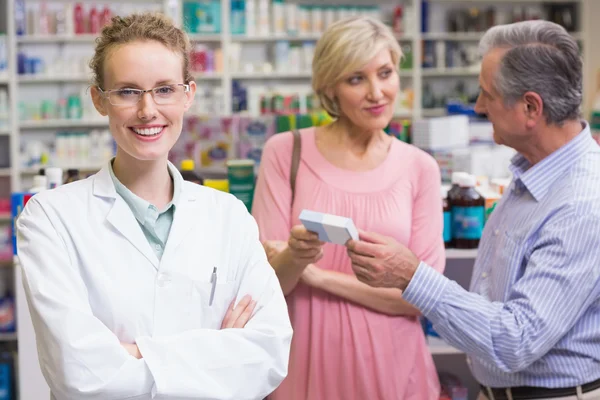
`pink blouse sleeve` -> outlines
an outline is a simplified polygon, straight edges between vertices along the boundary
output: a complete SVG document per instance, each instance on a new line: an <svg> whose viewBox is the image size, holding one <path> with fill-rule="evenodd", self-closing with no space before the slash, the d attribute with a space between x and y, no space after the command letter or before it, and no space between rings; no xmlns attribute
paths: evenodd
<svg viewBox="0 0 600 400"><path fill-rule="evenodd" d="M419 173L415 178L416 195L413 201L413 213L410 245L409 247L418 258L434 268L440 273L444 271L445 265L445 250L443 240L443 214L441 194L441 177L439 167L435 160L424 152L418 160L420 165Z"/></svg>
<svg viewBox="0 0 600 400"><path fill-rule="evenodd" d="M253 201L252 213L259 227L260 240L278 240L287 241L291 228L291 190L289 181L293 143L293 136L291 132L276 134L268 140L263 150Z"/></svg>

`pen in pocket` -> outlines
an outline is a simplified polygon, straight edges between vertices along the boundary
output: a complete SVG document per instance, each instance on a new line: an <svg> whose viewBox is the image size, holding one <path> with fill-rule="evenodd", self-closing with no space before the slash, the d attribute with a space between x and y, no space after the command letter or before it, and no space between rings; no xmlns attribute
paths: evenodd
<svg viewBox="0 0 600 400"><path fill-rule="evenodd" d="M209 306L212 306L213 301L216 288L217 280L217 268L215 267L213 267L213 271L211 277L211 290L209 302Z"/></svg>

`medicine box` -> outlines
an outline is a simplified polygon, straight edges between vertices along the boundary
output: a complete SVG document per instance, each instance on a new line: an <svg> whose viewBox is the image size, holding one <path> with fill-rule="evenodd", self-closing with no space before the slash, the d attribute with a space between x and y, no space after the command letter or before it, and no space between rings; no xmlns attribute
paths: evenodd
<svg viewBox="0 0 600 400"><path fill-rule="evenodd" d="M358 232L352 220L349 218L328 214L307 210L303 210L300 215L299 219L307 230L318 234L320 240L324 242L328 242L341 245L345 245L349 239L358 240L359 237Z"/></svg>

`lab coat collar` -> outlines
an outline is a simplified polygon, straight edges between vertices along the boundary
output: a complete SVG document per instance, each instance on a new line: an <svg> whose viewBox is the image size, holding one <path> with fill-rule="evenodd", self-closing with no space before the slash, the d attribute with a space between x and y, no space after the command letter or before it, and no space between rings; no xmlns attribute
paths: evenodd
<svg viewBox="0 0 600 400"><path fill-rule="evenodd" d="M93 195L114 200L113 204L106 217L107 221L139 251L148 259L155 269L159 269L160 261L152 249L133 213L127 204L117 193L110 175L108 162L93 178ZM165 260L179 245L186 238L188 233L202 218L202 208L195 193L183 184L174 214L174 218L162 259Z"/></svg>

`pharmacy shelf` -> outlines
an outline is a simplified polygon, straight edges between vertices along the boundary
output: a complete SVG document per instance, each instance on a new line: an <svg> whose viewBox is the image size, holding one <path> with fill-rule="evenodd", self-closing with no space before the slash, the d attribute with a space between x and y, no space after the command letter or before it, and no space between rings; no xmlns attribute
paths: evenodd
<svg viewBox="0 0 600 400"><path fill-rule="evenodd" d="M91 82L92 77L83 75L58 76L54 75L22 75L18 77L18 82L24 84L53 83L74 82L78 83Z"/></svg>
<svg viewBox="0 0 600 400"><path fill-rule="evenodd" d="M269 79L310 79L313 73L309 72L298 72L294 73L276 72L263 72L254 72L250 73L232 73L232 79L244 79L248 80Z"/></svg>
<svg viewBox="0 0 600 400"><path fill-rule="evenodd" d="M448 345L443 339L429 336L428 335L427 340L429 349L432 355L446 355L461 354L465 354L461 350L457 349L452 346Z"/></svg>
<svg viewBox="0 0 600 400"><path fill-rule="evenodd" d="M9 213L0 213L0 223L6 223L11 221L11 217Z"/></svg>
<svg viewBox="0 0 600 400"><path fill-rule="evenodd" d="M444 116L448 113L447 112L446 108L441 107L443 108L436 108L422 109L422 116L426 118L439 117Z"/></svg>
<svg viewBox="0 0 600 400"><path fill-rule="evenodd" d="M400 110L402 111L398 111L394 112L393 117L396 118L412 118L414 114L415 113L411 110Z"/></svg>
<svg viewBox="0 0 600 400"><path fill-rule="evenodd" d="M433 40L446 41L479 41L485 33L483 32L426 32L421 34L421 38L424 40L435 41ZM571 32L572 36L577 40L583 40L583 36L584 36L582 32Z"/></svg>
<svg viewBox="0 0 600 400"><path fill-rule="evenodd" d="M433 77L464 76L479 76L480 68L424 68L422 71L422 77Z"/></svg>
<svg viewBox="0 0 600 400"><path fill-rule="evenodd" d="M246 73L244 72L232 73L232 79L258 80L261 79L309 79L312 77L312 73L310 71L298 72L275 72L256 72ZM400 76L406 78L412 78L413 74L412 70L407 70L405 69L400 71Z"/></svg>
<svg viewBox="0 0 600 400"><path fill-rule="evenodd" d="M222 74L218 73L206 73L192 72L194 79L200 81L209 81L220 80L223 78Z"/></svg>
<svg viewBox="0 0 600 400"><path fill-rule="evenodd" d="M6 128L0 128L0 136L9 136L10 134L10 130Z"/></svg>
<svg viewBox="0 0 600 400"><path fill-rule="evenodd" d="M2 76L1 78L0 76L0 84L5 85L3 84L8 84L9 82L9 78L7 77Z"/></svg>
<svg viewBox="0 0 600 400"><path fill-rule="evenodd" d="M453 4L463 4L461 3L470 4L478 4L483 5L488 4L495 5L499 3L498 0L429 0L430 3ZM502 3L506 3L531 4L554 3L567 3L581 1L583 0L500 0Z"/></svg>
<svg viewBox="0 0 600 400"><path fill-rule="evenodd" d="M16 36L17 43L22 44L35 44L50 43L48 44L57 43L87 43L92 44L97 37L97 35L85 34L80 35L34 35Z"/></svg>
<svg viewBox="0 0 600 400"><path fill-rule="evenodd" d="M18 339L17 334L16 332L13 332L9 333L0 333L0 342L4 342L17 341Z"/></svg>
<svg viewBox="0 0 600 400"><path fill-rule="evenodd" d="M25 129L43 129L66 128L93 128L108 127L108 122L106 119L88 120L78 120L59 119L55 120L47 120L25 121L20 121L20 128Z"/></svg>
<svg viewBox="0 0 600 400"><path fill-rule="evenodd" d="M0 177L10 177L11 173L11 172L10 168L0 168Z"/></svg>
<svg viewBox="0 0 600 400"><path fill-rule="evenodd" d="M475 259L477 255L477 249L446 249L446 259Z"/></svg>
<svg viewBox="0 0 600 400"><path fill-rule="evenodd" d="M315 33L313 34L301 34L296 36L290 35L280 35L258 36L232 35L230 40L233 42L245 42L264 43L282 41L298 42L307 41L316 41L321 37L321 33Z"/></svg>
<svg viewBox="0 0 600 400"><path fill-rule="evenodd" d="M483 32L460 32L456 33L448 32L427 32L422 34L422 40L434 40L457 41L476 41L480 40L483 35Z"/></svg>
<svg viewBox="0 0 600 400"><path fill-rule="evenodd" d="M0 269L5 268L10 268L14 265L12 259L8 259L8 260L3 259L1 260L0 261Z"/></svg>
<svg viewBox="0 0 600 400"><path fill-rule="evenodd" d="M77 165L73 165L65 166L60 167L65 171L69 169L77 169L83 173L94 173L99 171L104 165ZM44 166L40 166L35 168L21 168L19 173L23 176L32 176L37 174L41 168L45 168Z"/></svg>
<svg viewBox="0 0 600 400"><path fill-rule="evenodd" d="M222 36L218 34L188 34L190 41L195 42L201 42L212 43L221 42L222 40Z"/></svg>

